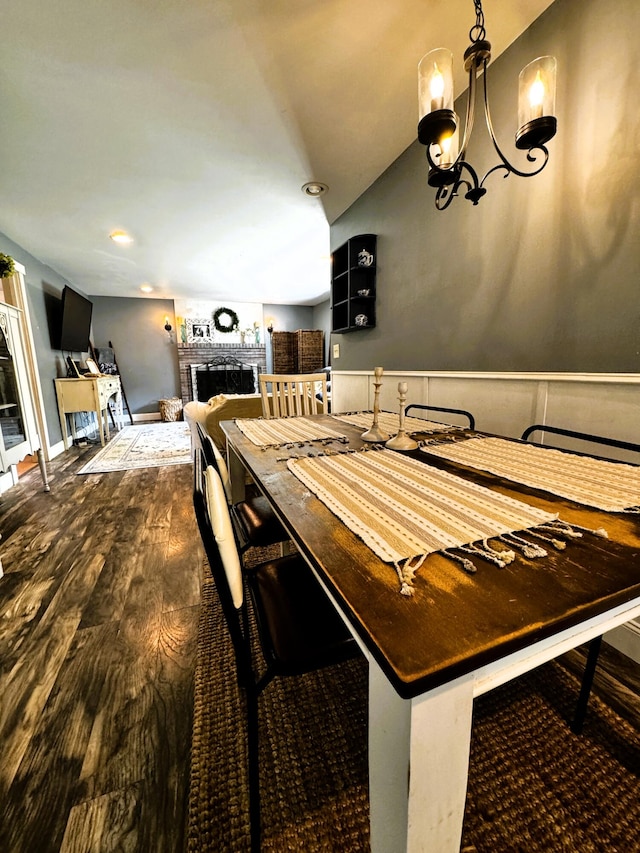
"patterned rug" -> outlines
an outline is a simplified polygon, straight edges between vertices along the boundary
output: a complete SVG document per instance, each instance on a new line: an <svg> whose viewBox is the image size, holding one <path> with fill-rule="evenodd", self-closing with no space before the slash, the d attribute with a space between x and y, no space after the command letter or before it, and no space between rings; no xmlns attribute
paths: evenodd
<svg viewBox="0 0 640 853"><path fill-rule="evenodd" d="M592 695L583 735L573 735L568 726L580 684L562 658L511 682L476 700L467 799L461 851L470 853L588 853L640 851L640 732L596 695ZM364 853L369 850L367 765L367 670L364 660L355 660L303 678L275 679L260 698L261 776L263 819L262 851L313 853ZM232 651L210 575L204 586L198 644L187 850L192 853L249 851L246 749L243 698L235 680Z"/></svg>
<svg viewBox="0 0 640 853"><path fill-rule="evenodd" d="M179 464L189 464L191 460L191 445L190 430L186 422L150 423L123 427L77 474L87 474Z"/></svg>

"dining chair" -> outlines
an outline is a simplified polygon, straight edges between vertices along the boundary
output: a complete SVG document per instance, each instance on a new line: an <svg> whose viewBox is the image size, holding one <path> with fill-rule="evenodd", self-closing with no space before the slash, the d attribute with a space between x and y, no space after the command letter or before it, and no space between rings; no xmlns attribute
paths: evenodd
<svg viewBox="0 0 640 853"><path fill-rule="evenodd" d="M405 415L408 415L410 410L414 409L448 413L461 415L467 418L469 423L469 430L475 430L475 417L468 411L455 408L432 406L417 404L409 404L405 409Z"/></svg>
<svg viewBox="0 0 640 853"><path fill-rule="evenodd" d="M207 464L203 450L196 450L194 456L194 485L193 496L195 515L234 651L238 682L246 696L248 749L249 800L252 852L258 853L260 848L259 700L261 694L275 677L295 677L351 659L361 652L304 559L296 553L258 564L249 574L242 572L237 544L222 481L215 467ZM262 663L254 666L252 646L255 637L262 655ZM250 600L257 630L254 630L247 599Z"/></svg>
<svg viewBox="0 0 640 853"><path fill-rule="evenodd" d="M592 638L587 647L587 658L583 674L579 696L570 726L573 732L577 734L581 733L584 723L602 642L602 635ZM540 442L530 441L530 436L536 432L543 432L555 435L559 435L586 442L596 443L605 447L612 447L640 453L640 444L593 434L581 432L546 424L534 424L525 429L521 437L521 441L527 441L532 444L539 444Z"/></svg>
<svg viewBox="0 0 640 853"><path fill-rule="evenodd" d="M244 551L250 547L263 547L288 541L290 537L278 518L267 498L260 494L247 493L243 501L233 503L231 482L227 464L215 442L200 423L196 423L197 442L204 453L206 464L216 468L221 480L240 545L240 550Z"/></svg>
<svg viewBox="0 0 640 853"><path fill-rule="evenodd" d="M260 374L259 381L263 407L263 417L270 418L297 416L321 413L328 413L327 373L316 373L314 374Z"/></svg>

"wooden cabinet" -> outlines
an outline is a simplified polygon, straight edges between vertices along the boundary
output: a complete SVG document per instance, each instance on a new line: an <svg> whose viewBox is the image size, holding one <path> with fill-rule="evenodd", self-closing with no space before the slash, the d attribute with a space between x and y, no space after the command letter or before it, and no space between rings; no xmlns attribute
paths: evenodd
<svg viewBox="0 0 640 853"><path fill-rule="evenodd" d="M376 287L377 237L371 233L353 237L333 252L332 260L331 301L332 332L345 332L375 327L376 323L375 307Z"/></svg>
<svg viewBox="0 0 640 853"><path fill-rule="evenodd" d="M109 439L109 431L107 413L108 402L111 397L115 397L116 416L119 428L122 428L122 403L120 377L115 375L103 376L95 376L87 375L80 378L66 378L56 379L55 383L61 427L65 449L69 449L69 442L66 424L66 415L78 412L95 412L97 418L101 444L105 445L105 437ZM72 434L75 439L75 423L72 416L71 420Z"/></svg>

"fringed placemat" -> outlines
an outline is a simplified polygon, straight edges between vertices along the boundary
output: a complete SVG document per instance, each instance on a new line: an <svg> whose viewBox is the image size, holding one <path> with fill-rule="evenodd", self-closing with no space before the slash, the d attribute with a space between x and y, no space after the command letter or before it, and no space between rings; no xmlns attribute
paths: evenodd
<svg viewBox="0 0 640 853"><path fill-rule="evenodd" d="M424 452L495 474L506 479L549 492L576 502L611 512L640 512L640 466L591 458L558 450L489 437L477 437L466 441L445 446L428 445L422 448Z"/></svg>
<svg viewBox="0 0 640 853"><path fill-rule="evenodd" d="M417 433L436 433L454 431L461 431L461 427L437 422L415 417L404 417L404 429L408 434ZM335 414L333 418L366 430L372 426L373 416L373 411L363 411L358 412ZM378 421L379 427L392 436L398 433L399 427L399 413L379 412Z"/></svg>
<svg viewBox="0 0 640 853"><path fill-rule="evenodd" d="M290 418L256 419L236 419L235 422L243 434L254 444L263 447L278 447L290 444L297 444L320 440L334 440L346 443L348 438L343 434L332 429L321 422L303 417L294 417Z"/></svg>
<svg viewBox="0 0 640 853"><path fill-rule="evenodd" d="M544 547L516 533L520 531L555 547L565 547L559 536L577 537L580 532L557 520L556 515L537 509L406 456L384 450L341 454L288 460L291 472L376 553L380 559L393 564L399 576L403 595L413 595L413 576L428 554L441 551L461 565L466 571L475 572L476 568L466 555L477 556L503 567L515 559L514 548L528 557L547 556ZM500 538L506 547L496 547L488 543L488 538Z"/></svg>

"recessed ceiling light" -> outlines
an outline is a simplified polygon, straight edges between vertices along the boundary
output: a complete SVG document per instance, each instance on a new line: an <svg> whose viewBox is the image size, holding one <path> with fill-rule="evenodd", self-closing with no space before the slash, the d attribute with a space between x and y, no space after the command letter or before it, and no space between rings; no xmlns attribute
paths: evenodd
<svg viewBox="0 0 640 853"><path fill-rule="evenodd" d="M145 293L149 293L153 291L153 287L148 284L143 284L140 288L141 291Z"/></svg>
<svg viewBox="0 0 640 853"><path fill-rule="evenodd" d="M116 230L111 232L109 236L115 242L122 245L126 245L132 243L133 239L127 232L120 230Z"/></svg>
<svg viewBox="0 0 640 853"><path fill-rule="evenodd" d="M328 191L328 185L318 182L309 182L302 185L302 190L305 195L316 198L321 196Z"/></svg>

